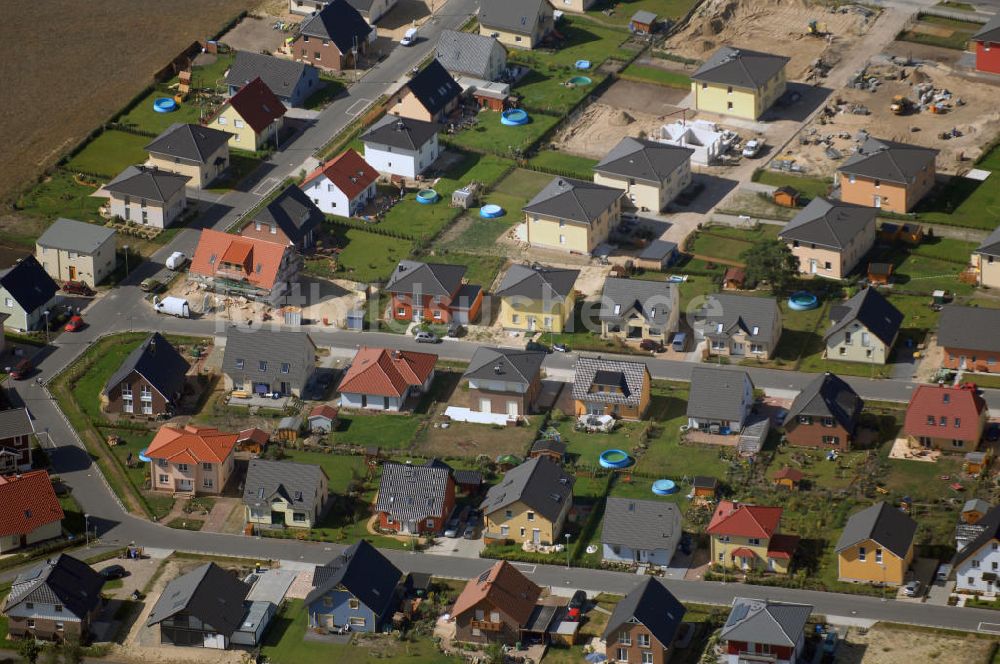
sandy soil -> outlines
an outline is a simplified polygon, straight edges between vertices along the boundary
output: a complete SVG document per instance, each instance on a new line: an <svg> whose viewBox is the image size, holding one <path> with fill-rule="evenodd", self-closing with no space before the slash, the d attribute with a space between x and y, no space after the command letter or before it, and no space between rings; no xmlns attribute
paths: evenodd
<svg viewBox="0 0 1000 664"><path fill-rule="evenodd" d="M911 662L934 662L938 664L986 664L992 643L988 640L975 638L971 635L964 637L947 636L912 630L897 630L876 625L863 636L854 628L848 632L846 642L838 649L837 660L838 664L907 664Z"/></svg>
<svg viewBox="0 0 1000 664"><path fill-rule="evenodd" d="M574 121L556 135L553 141L559 149L583 156L600 159L623 138L627 136L638 136L643 132L648 135L658 134L660 127L669 121L666 116L622 110L603 103L595 103L586 108Z"/></svg>

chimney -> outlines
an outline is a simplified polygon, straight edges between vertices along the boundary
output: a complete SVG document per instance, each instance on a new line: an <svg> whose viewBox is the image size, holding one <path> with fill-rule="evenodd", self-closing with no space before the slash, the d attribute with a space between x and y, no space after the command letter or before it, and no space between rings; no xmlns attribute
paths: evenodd
<svg viewBox="0 0 1000 664"><path fill-rule="evenodd" d="M396 127L396 131L404 131L405 127L405 125L402 119L398 120L397 121L395 127Z"/></svg>

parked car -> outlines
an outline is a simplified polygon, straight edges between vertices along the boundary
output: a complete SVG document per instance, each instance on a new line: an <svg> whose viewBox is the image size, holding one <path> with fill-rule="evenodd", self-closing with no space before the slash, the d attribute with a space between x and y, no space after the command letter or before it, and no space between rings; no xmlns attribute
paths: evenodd
<svg viewBox="0 0 1000 664"><path fill-rule="evenodd" d="M687 334L684 332L678 332L674 334L671 344L672 349L677 352L683 352L686 350L687 342Z"/></svg>
<svg viewBox="0 0 1000 664"><path fill-rule="evenodd" d="M562 353L566 353L571 352L569 348L566 344L562 343L553 343L552 350Z"/></svg>
<svg viewBox="0 0 1000 664"><path fill-rule="evenodd" d="M119 579L127 576L127 572L122 565L114 564L101 569L99 573L105 580L110 580Z"/></svg>
<svg viewBox="0 0 1000 664"><path fill-rule="evenodd" d="M430 332L426 331L420 331L416 333L415 338L416 342L421 343L428 343L435 344L440 342L440 338L436 335Z"/></svg>
<svg viewBox="0 0 1000 664"><path fill-rule="evenodd" d="M10 376L15 380L25 380L32 372L34 367L32 363L29 359L25 358L20 360L10 372Z"/></svg>
<svg viewBox="0 0 1000 664"><path fill-rule="evenodd" d="M939 566L937 570L935 575L936 581L943 584L947 582L950 576L953 569L953 565L945 563Z"/></svg>
<svg viewBox="0 0 1000 664"><path fill-rule="evenodd" d="M183 252L175 251L165 260L165 265L169 270L176 271L181 270L189 261L188 257Z"/></svg>
<svg viewBox="0 0 1000 664"><path fill-rule="evenodd" d="M743 157L752 158L756 157L760 152L763 147L763 141L753 139L746 142L741 153Z"/></svg>
<svg viewBox="0 0 1000 664"><path fill-rule="evenodd" d="M568 604L567 617L570 621L577 622L581 619L582 615L586 608L587 604L587 596L585 591L581 590L577 590L572 596Z"/></svg>
<svg viewBox="0 0 1000 664"><path fill-rule="evenodd" d="M407 47L414 45L418 39L418 32L416 28L409 28L405 33L403 37L400 42L400 45Z"/></svg>
<svg viewBox="0 0 1000 664"><path fill-rule="evenodd" d="M909 582L904 586L903 591L904 595L908 597L915 597L919 596L921 588L921 582L917 580L914 580Z"/></svg>
<svg viewBox="0 0 1000 664"><path fill-rule="evenodd" d="M465 329L460 323L456 322L452 322L449 326L447 333L448 338L459 338L465 334Z"/></svg>
<svg viewBox="0 0 1000 664"><path fill-rule="evenodd" d="M468 540L472 540L477 539L477 526L471 522L465 529L463 534L463 538Z"/></svg>
<svg viewBox="0 0 1000 664"><path fill-rule="evenodd" d="M74 281L68 281L63 283L62 288L63 292L74 295L88 296L92 296L96 293L88 285L82 282Z"/></svg>
<svg viewBox="0 0 1000 664"><path fill-rule="evenodd" d="M995 423L990 423L986 431L985 436L986 441L991 442L995 442L1000 440L1000 424L993 422Z"/></svg>
<svg viewBox="0 0 1000 664"><path fill-rule="evenodd" d="M154 278L146 278L140 284L140 289L144 292L153 293L157 293L161 291L163 287L163 283Z"/></svg>
<svg viewBox="0 0 1000 664"><path fill-rule="evenodd" d="M85 325L83 318L79 315L73 315L66 324L64 328L65 332L77 332L81 330Z"/></svg>
<svg viewBox="0 0 1000 664"><path fill-rule="evenodd" d="M549 347L543 344L533 341L528 341L525 348L528 351L538 351L546 353L551 353L552 351Z"/></svg>
<svg viewBox="0 0 1000 664"><path fill-rule="evenodd" d="M651 339L643 339L640 343L640 349L656 353L662 353L665 349L664 345L658 341Z"/></svg>
<svg viewBox="0 0 1000 664"><path fill-rule="evenodd" d="M445 537L452 538L457 538L461 530L461 522L457 517L450 520L447 524L443 533Z"/></svg>

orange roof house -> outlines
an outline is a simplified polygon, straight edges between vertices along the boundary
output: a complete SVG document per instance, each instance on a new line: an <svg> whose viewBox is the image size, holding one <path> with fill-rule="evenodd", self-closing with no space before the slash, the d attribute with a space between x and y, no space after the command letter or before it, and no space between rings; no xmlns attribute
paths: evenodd
<svg viewBox="0 0 1000 664"><path fill-rule="evenodd" d="M379 174L362 156L352 149L348 149L333 159L321 165L306 177L301 186L304 192L322 212L345 217L354 216L361 213L366 204L377 195L376 184Z"/></svg>
<svg viewBox="0 0 1000 664"><path fill-rule="evenodd" d="M282 295L297 278L300 261L293 248L282 244L205 229L201 233L189 271L189 278L208 284L217 292L245 296L255 299L274 301Z"/></svg>
<svg viewBox="0 0 1000 664"><path fill-rule="evenodd" d="M452 611L456 624L456 641L484 643L493 642L512 644L520 640L521 629L527 626L542 590L512 565L505 561L499 561L477 578L469 581L456 601Z"/></svg>
<svg viewBox="0 0 1000 664"><path fill-rule="evenodd" d="M0 553L6 553L12 550L57 537L62 534L61 522L64 514L47 472L42 469L21 474L0 477L0 504L3 508L0 512Z"/></svg>
<svg viewBox="0 0 1000 664"><path fill-rule="evenodd" d="M341 381L338 389L341 395L340 406L346 408L365 408L377 410L399 411L404 407L408 398L424 392L429 388L434 376L434 369L437 359L436 354L367 347L361 347Z"/></svg>
<svg viewBox="0 0 1000 664"><path fill-rule="evenodd" d="M787 573L791 559L797 546L799 537L790 535L778 534L783 509L779 507L750 505L724 500L718 504L706 531L711 537L712 563L736 569Z"/></svg>
<svg viewBox="0 0 1000 664"><path fill-rule="evenodd" d="M189 425L182 428L167 425L160 428L146 452L146 456L150 458L151 484L154 490L194 494L220 494L232 475L234 452L239 434L220 431L214 428Z"/></svg>

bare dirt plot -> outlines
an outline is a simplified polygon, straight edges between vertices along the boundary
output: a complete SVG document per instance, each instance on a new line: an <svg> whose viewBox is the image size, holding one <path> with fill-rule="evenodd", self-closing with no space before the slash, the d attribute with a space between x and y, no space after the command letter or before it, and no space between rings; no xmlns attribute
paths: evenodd
<svg viewBox="0 0 1000 664"><path fill-rule="evenodd" d="M647 135L658 134L660 128L667 120L665 116L624 110L602 103L595 103L586 108L573 122L559 132L552 142L558 145L557 149L592 158L600 159L623 138L627 136L639 136L643 131Z"/></svg>
<svg viewBox="0 0 1000 664"><path fill-rule="evenodd" d="M258 53L263 51L276 52L283 44L285 39L292 33L275 30L273 26L278 19L272 16L265 16L261 18L248 17L226 34L221 41L235 50L243 50Z"/></svg>
<svg viewBox="0 0 1000 664"><path fill-rule="evenodd" d="M686 89L671 88L658 85L626 80L619 80L610 86L600 97L600 102L630 112L648 113L652 109L657 109L663 116L675 111L680 110L679 103L691 92Z"/></svg>
<svg viewBox="0 0 1000 664"><path fill-rule="evenodd" d="M484 454L493 459L500 455L510 454L524 457L533 441L536 423L517 427L499 427L461 422L450 422L447 428L440 428L441 421L436 419L421 436L414 448L414 452L429 456L456 456L472 458ZM460 399L453 402L458 404ZM539 416L532 418L536 421Z"/></svg>
<svg viewBox="0 0 1000 664"><path fill-rule="evenodd" d="M973 635L961 637L914 630L895 629L877 625L863 635L853 628L848 632L846 640L838 650L837 659L838 664L907 664L911 662L934 662L938 664L985 664L988 660L992 645L990 640L977 638Z"/></svg>

